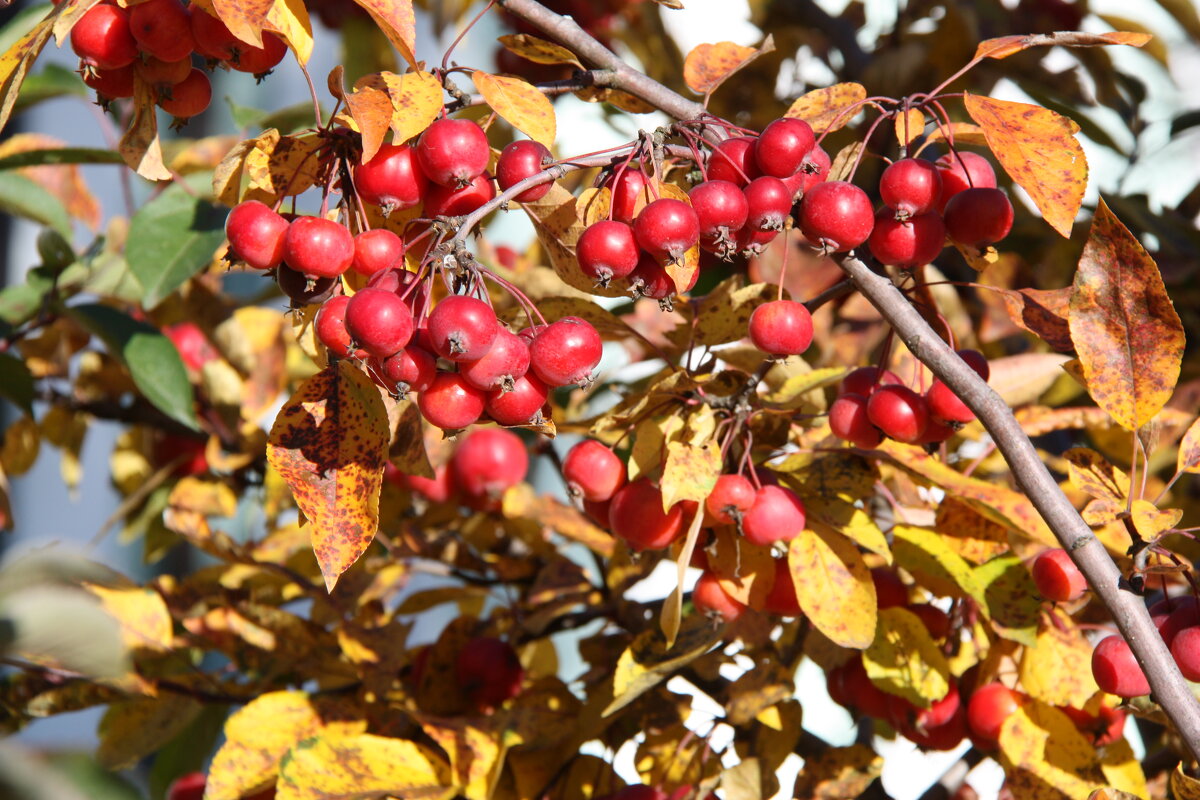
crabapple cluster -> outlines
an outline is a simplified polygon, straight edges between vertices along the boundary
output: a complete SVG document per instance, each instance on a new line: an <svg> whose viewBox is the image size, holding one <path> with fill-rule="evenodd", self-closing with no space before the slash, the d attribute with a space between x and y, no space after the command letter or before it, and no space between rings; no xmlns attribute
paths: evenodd
<svg viewBox="0 0 1200 800"><path fill-rule="evenodd" d="M1200 602L1193 594L1181 597L1167 597L1149 606L1148 611L1159 633L1184 677L1191 682L1200 681ZM1127 642L1117 633L1099 641L1093 650L1091 666L1097 685L1105 692L1125 698L1145 696L1150 693L1149 683Z"/></svg>
<svg viewBox="0 0 1200 800"><path fill-rule="evenodd" d="M80 72L85 83L95 91L102 106L116 99L133 97L137 80L149 86L158 105L175 117L177 126L205 110L211 102L212 86L206 71L193 65L193 54L198 54L210 68L218 64L263 78L285 57L287 46L275 33L263 32L261 48L249 45L236 38L219 18L199 7L176 0L152 0L125 8L110 0L104 0L85 13L72 28L70 39L74 51L80 58Z"/></svg>
<svg viewBox="0 0 1200 800"><path fill-rule="evenodd" d="M974 419L974 415L954 392L936 378L922 395L908 386L891 371L878 367L861 367L850 372L841 383L838 397L829 409L829 424L833 434L857 447L869 449L878 446L885 437L909 444L934 444L947 440L958 428ZM984 381L989 377L989 366L985 357L976 350L961 350L957 353Z"/></svg>

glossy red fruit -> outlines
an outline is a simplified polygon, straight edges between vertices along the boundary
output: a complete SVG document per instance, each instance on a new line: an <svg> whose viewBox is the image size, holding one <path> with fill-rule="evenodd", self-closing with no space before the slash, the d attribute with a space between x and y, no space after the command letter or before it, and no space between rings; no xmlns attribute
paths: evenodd
<svg viewBox="0 0 1200 800"><path fill-rule="evenodd" d="M940 254L945 244L945 226L940 215L935 212L922 213L899 221L891 209L884 205L876 214L874 227L868 240L868 245L873 255L880 263L908 269L930 263Z"/></svg>
<svg viewBox="0 0 1200 800"><path fill-rule="evenodd" d="M699 220L695 211L685 202L671 198L662 198L647 205L638 215L633 224L635 237L640 247L655 258L680 261L688 250L699 242Z"/></svg>
<svg viewBox="0 0 1200 800"><path fill-rule="evenodd" d="M750 209L745 192L734 183L722 180L708 180L697 185L690 190L689 199L698 218L701 239L723 237L727 239L746 225Z"/></svg>
<svg viewBox="0 0 1200 800"><path fill-rule="evenodd" d="M139 54L137 44L130 30L129 13L124 9L112 4L100 4L94 6L83 15L72 29L70 37L73 50L86 64L105 70L114 70L132 64Z"/></svg>
<svg viewBox="0 0 1200 800"><path fill-rule="evenodd" d="M894 571L885 567L876 567L871 570L871 576L876 592L878 609L883 609L908 605L908 589L898 574Z"/></svg>
<svg viewBox="0 0 1200 800"><path fill-rule="evenodd" d="M1098 642L1093 652L1091 662L1092 672L1097 684L1102 691L1125 698L1144 696L1150 693L1149 684L1126 641L1118 635L1112 635Z"/></svg>
<svg viewBox="0 0 1200 800"><path fill-rule="evenodd" d="M814 132L809 124L803 120L790 118L779 118L768 124L756 140L754 148L755 162L764 175L782 178L792 176L798 172L815 144Z"/></svg>
<svg viewBox="0 0 1200 800"><path fill-rule="evenodd" d="M185 321L164 327L163 333L174 345L186 367L191 370L199 372L205 364L218 358L218 353L204 333L196 323L191 321Z"/></svg>
<svg viewBox="0 0 1200 800"><path fill-rule="evenodd" d="M280 264L275 270L275 279L281 290L289 299L293 308L298 308L312 304L322 303L330 298L337 282L337 278L312 278L296 271L284 264Z"/></svg>
<svg viewBox="0 0 1200 800"><path fill-rule="evenodd" d="M487 353L478 360L461 362L459 369L464 378L478 388L490 391L496 389L512 389L516 379L522 376L528 371L530 363L530 350L524 340L501 325Z"/></svg>
<svg viewBox="0 0 1200 800"><path fill-rule="evenodd" d="M893 695L889 698L889 715L894 727L906 731L911 730L926 731L946 725L960 710L961 700L957 685L952 679L946 695L939 700L933 702L929 708L919 708L903 698Z"/></svg>
<svg viewBox="0 0 1200 800"><path fill-rule="evenodd" d="M301 216L291 222L285 235L283 257L290 267L307 275L318 277L336 277L346 272L354 259L355 245L353 237L345 227L336 222L319 217Z"/></svg>
<svg viewBox="0 0 1200 800"><path fill-rule="evenodd" d="M916 158L906 158L895 161L884 170L880 178L879 191L884 204L893 211L892 217L906 218L924 214L936 208L941 191L941 178L938 168L931 162Z"/></svg>
<svg viewBox="0 0 1200 800"><path fill-rule="evenodd" d="M192 61L189 50L189 55L174 61L165 61L150 55L134 63L133 69L140 78L154 88L157 94L170 96L174 86L186 79L192 70Z"/></svg>
<svg viewBox="0 0 1200 800"><path fill-rule="evenodd" d="M444 430L456 430L464 428L478 420L484 411L486 398L486 393L472 386L456 373L439 372L426 390L418 394L418 407L423 417L433 425Z"/></svg>
<svg viewBox="0 0 1200 800"><path fill-rule="evenodd" d="M486 134L480 126L472 120L464 119L442 118L432 123L422 134L416 145L416 152L422 170L431 181L444 187L455 188L467 185L484 172L488 165L490 150Z"/></svg>
<svg viewBox="0 0 1200 800"><path fill-rule="evenodd" d="M255 269L268 270L277 267L284 259L284 241L290 224L271 208L256 200L247 200L234 207L225 221L225 230L229 243L230 255Z"/></svg>
<svg viewBox="0 0 1200 800"><path fill-rule="evenodd" d="M594 370L602 358L603 347L600 335L590 323L578 317L566 316L542 329L530 347L532 371L546 384L552 387L590 383Z"/></svg>
<svg viewBox="0 0 1200 800"><path fill-rule="evenodd" d="M967 188L995 188L997 184L994 170L986 158L978 154L967 151L959 151L941 156L936 163L941 181L941 188L936 207L939 212L943 211L951 198Z"/></svg>
<svg viewBox="0 0 1200 800"><path fill-rule="evenodd" d="M1165 643L1170 647L1176 635L1182 630L1189 627L1200 625L1200 603L1195 596L1189 595L1187 596L1173 598L1166 620L1159 625L1158 629Z"/></svg>
<svg viewBox="0 0 1200 800"><path fill-rule="evenodd" d="M235 59L240 50L247 46L235 37L221 20L197 7L192 9L190 24L193 38L197 51L206 58L229 62Z"/></svg>
<svg viewBox="0 0 1200 800"><path fill-rule="evenodd" d="M171 783L166 794L167 800L202 800L206 786L206 774L201 772L191 772L181 776Z"/></svg>
<svg viewBox="0 0 1200 800"><path fill-rule="evenodd" d="M671 297L676 293L676 287L674 281L661 264L653 257L646 253L642 253L636 268L628 277L634 299L642 297L661 301Z"/></svg>
<svg viewBox="0 0 1200 800"><path fill-rule="evenodd" d="M528 469L528 457L526 447L518 435L502 428L482 428L471 432L459 443L452 458L451 464L456 484L467 496L497 498L507 489L523 481Z"/></svg>
<svg viewBox="0 0 1200 800"><path fill-rule="evenodd" d="M404 242L398 235L389 230L381 228L359 233L354 239L354 254L350 267L357 273L369 277L394 267L403 268Z"/></svg>
<svg viewBox="0 0 1200 800"><path fill-rule="evenodd" d="M209 77L203 70L193 68L185 79L172 87L170 98L159 96L157 103L163 110L172 115L179 121L185 121L203 112L210 104L212 96L212 89Z"/></svg>
<svg viewBox="0 0 1200 800"><path fill-rule="evenodd" d="M407 145L384 144L370 161L356 167L353 174L355 190L363 201L382 207L385 216L396 210L413 207L422 201L428 186L428 179L421 170L414 149Z"/></svg>
<svg viewBox="0 0 1200 800"><path fill-rule="evenodd" d="M790 541L803 531L805 523L805 508L799 497L789 489L777 486L764 486L756 492L754 505L742 515L740 528L745 539L755 545L770 546L777 542Z"/></svg>
<svg viewBox="0 0 1200 800"><path fill-rule="evenodd" d="M234 69L241 72L262 76L268 73L283 60L287 52L287 46L279 36L269 32L262 32L263 47L259 48L240 43L235 56L229 62Z"/></svg>
<svg viewBox="0 0 1200 800"><path fill-rule="evenodd" d="M496 178L501 190L506 191L521 181L543 171L553 160L550 151L541 143L531 140L517 140L506 146L498 158L496 169ZM554 182L548 181L518 193L513 199L518 202L533 202L542 198L550 191Z"/></svg>
<svg viewBox="0 0 1200 800"><path fill-rule="evenodd" d="M487 174L480 174L462 188L451 188L436 184L431 185L426 195L424 209L426 216L433 217L443 216L448 217L465 216L475 211L495 198L496 194L494 183Z"/></svg>
<svg viewBox="0 0 1200 800"><path fill-rule="evenodd" d="M924 728L915 726L901 728L900 733L924 750L946 751L955 749L967 735L966 716L965 710L960 704L956 713L946 722L942 725Z"/></svg>
<svg viewBox="0 0 1200 800"><path fill-rule="evenodd" d="M775 559L775 576L773 584L764 601L763 611L787 617L799 617L802 613L794 581L786 558Z"/></svg>
<svg viewBox="0 0 1200 800"><path fill-rule="evenodd" d="M528 373L515 379L511 390L496 389L488 393L485 408L489 417L499 424L508 426L534 424L541 422L542 412L547 400L549 389L533 374Z"/></svg>
<svg viewBox="0 0 1200 800"><path fill-rule="evenodd" d="M640 254L633 230L628 224L614 220L601 220L587 227L579 238L576 250L578 262L583 273L604 287L614 278L624 278L634 271L637 266Z"/></svg>
<svg viewBox="0 0 1200 800"><path fill-rule="evenodd" d="M377 364L376 375L384 387L393 395L404 396L410 391L415 392L422 392L431 385L437 374L436 360L434 356L424 349L414 344L410 345L382 360Z"/></svg>
<svg viewBox="0 0 1200 800"><path fill-rule="evenodd" d="M615 172L606 179L601 186L609 188L612 193L611 206L612 219L632 225L639 200L644 193L647 184L646 177L635 164L630 164L619 172Z"/></svg>
<svg viewBox="0 0 1200 800"><path fill-rule="evenodd" d="M189 57L196 46L192 35L189 10L178 0L147 0L129 8L130 32L142 51L166 62L178 61Z"/></svg>
<svg viewBox="0 0 1200 800"><path fill-rule="evenodd" d="M393 292L369 287L356 292L351 298L346 309L346 326L354 342L374 357L384 359L400 351L411 339L414 327L412 312L408 305Z"/></svg>
<svg viewBox="0 0 1200 800"><path fill-rule="evenodd" d="M945 208L944 217L946 232L954 241L967 246L982 248L1000 241L1008 235L1013 223L1013 208L1007 196L1002 190L994 188L971 188L959 192L950 199Z"/></svg>
<svg viewBox="0 0 1200 800"><path fill-rule="evenodd" d="M577 444L567 453L562 463L562 474L571 495L592 502L608 501L626 482L627 473L625 463L610 448L593 439L585 439Z"/></svg>
<svg viewBox="0 0 1200 800"><path fill-rule="evenodd" d="M792 203L792 192L781 179L769 176L762 176L750 182L743 190L747 202L748 212L745 228L757 231L781 231L790 214Z"/></svg>
<svg viewBox="0 0 1200 800"><path fill-rule="evenodd" d="M714 573L705 570L696 582L692 592L692 601L697 610L710 617L722 620L726 622L732 622L741 616L747 606L731 596L721 587L718 576Z"/></svg>
<svg viewBox="0 0 1200 800"><path fill-rule="evenodd" d="M480 637L470 640L460 651L455 662L455 677L458 684L479 711L489 713L506 701L520 694L525 675L516 652L507 642L491 637Z"/></svg>
<svg viewBox="0 0 1200 800"><path fill-rule="evenodd" d="M918 442L928 425L929 413L923 397L905 386L890 385L880 387L869 397L867 405L868 419L887 436L898 441L912 444Z"/></svg>
<svg viewBox="0 0 1200 800"><path fill-rule="evenodd" d="M810 313L803 304L788 300L777 300L758 305L752 313L748 325L749 338L756 347L766 353L776 356L800 355L810 346L813 336L813 325Z"/></svg>
<svg viewBox="0 0 1200 800"><path fill-rule="evenodd" d="M805 237L814 245L835 252L844 252L859 246L868 239L874 224L874 210L869 198L861 188L844 181L828 181L819 184L807 192L800 204L798 224Z"/></svg>
<svg viewBox="0 0 1200 800"><path fill-rule="evenodd" d="M1032 567L1032 575L1039 592L1044 598L1053 602L1069 602L1079 599L1087 590L1087 582L1083 575L1070 558L1066 551L1059 547L1041 552L1035 560Z"/></svg>
<svg viewBox="0 0 1200 800"><path fill-rule="evenodd" d="M345 314L350 298L345 295L337 295L324 302L315 317L314 328L317 339L337 357L344 358L359 354L351 348L352 339L346 327ZM367 355L363 350L362 355Z"/></svg>
<svg viewBox="0 0 1200 800"><path fill-rule="evenodd" d="M1020 708L1020 695L997 681L977 688L971 696L967 709L968 726L977 743L990 749L997 749L1000 730L1003 722Z"/></svg>
<svg viewBox="0 0 1200 800"><path fill-rule="evenodd" d="M1182 629L1174 636L1170 649L1172 655L1184 677L1191 682L1200 681L1200 626L1193 626Z"/></svg>
<svg viewBox="0 0 1200 800"><path fill-rule="evenodd" d="M429 315L428 329L431 347L439 355L454 361L475 361L486 355L500 329L495 313L489 304L478 298L462 295L453 295L442 300Z"/></svg>
<svg viewBox="0 0 1200 800"><path fill-rule="evenodd" d="M868 398L858 394L848 393L838 397L829 408L829 422L832 434L860 448L869 449L877 447L884 438L882 432L872 424L867 413Z"/></svg>
<svg viewBox="0 0 1200 800"><path fill-rule="evenodd" d="M868 398L878 387L886 385L903 385L901 379L894 373L876 366L867 366L854 369L844 377L839 387L839 392L843 394L857 394Z"/></svg>
<svg viewBox="0 0 1200 800"><path fill-rule="evenodd" d="M917 603L907 605L906 608L920 619L933 639L938 640L944 639L949 635L951 628L951 620L949 615L939 607L929 603Z"/></svg>
<svg viewBox="0 0 1200 800"><path fill-rule="evenodd" d="M721 180L728 181L739 187L745 186L753 179L759 177L762 173L757 164L754 153L756 137L734 137L723 141L714 149L706 164L706 176L708 180Z"/></svg>
<svg viewBox="0 0 1200 800"><path fill-rule="evenodd" d="M714 487L705 502L705 507L714 524L725 525L735 524L744 514L752 508L757 498L757 493L749 479L744 476L736 474L724 474L719 476Z"/></svg>
<svg viewBox="0 0 1200 800"><path fill-rule="evenodd" d="M682 504L676 503L669 511L663 512L661 490L647 478L642 478L624 485L612 498L609 510L609 527L613 534L621 538L635 551L665 549L682 535L684 511Z"/></svg>
<svg viewBox="0 0 1200 800"><path fill-rule="evenodd" d="M95 91L101 103L112 100L132 97L134 92L135 65L131 64L117 69L108 69L90 68L82 71L82 76L84 83Z"/></svg>

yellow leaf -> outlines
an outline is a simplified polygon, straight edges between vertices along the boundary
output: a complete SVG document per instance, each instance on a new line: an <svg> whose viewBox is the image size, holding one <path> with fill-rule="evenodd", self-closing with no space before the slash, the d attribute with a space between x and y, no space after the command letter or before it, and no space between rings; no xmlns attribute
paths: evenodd
<svg viewBox="0 0 1200 800"><path fill-rule="evenodd" d="M362 135L363 150L361 162L366 163L372 159L383 143L384 137L391 125L394 111L392 100L386 90L371 84L372 79L376 79L382 84L376 75L365 77L356 82L354 91L344 95L344 100L358 130Z"/></svg>
<svg viewBox="0 0 1200 800"><path fill-rule="evenodd" d="M878 610L878 626L874 642L863 652L863 663L868 675L875 684L886 691L901 696L922 707L926 707L945 696L949 689L949 666L940 648L934 641L925 625L916 615L904 608L895 607Z"/></svg>
<svg viewBox="0 0 1200 800"><path fill-rule="evenodd" d="M1112 501L1123 505L1128 497L1130 489L1128 476L1122 471L1109 463L1103 455L1089 448L1077 447L1065 451L1064 456L1068 464L1068 476L1072 486L1077 490L1097 499Z"/></svg>
<svg viewBox="0 0 1200 800"><path fill-rule="evenodd" d="M687 86L698 94L705 95L710 94L735 73L760 56L774 51L773 38L769 34L761 48L748 47L725 41L714 44L699 44L685 58L683 74Z"/></svg>
<svg viewBox="0 0 1200 800"><path fill-rule="evenodd" d="M424 70L399 75L389 72L380 73L393 107L391 125L395 142L404 142L420 134L437 118L443 105L443 89L436 77Z"/></svg>
<svg viewBox="0 0 1200 800"><path fill-rule="evenodd" d="M96 753L96 761L106 769L115 771L127 768L159 749L190 724L202 707L198 701L179 694L164 692L158 697L137 699L111 705L104 714L99 726L98 735L100 740Z"/></svg>
<svg viewBox="0 0 1200 800"><path fill-rule="evenodd" d="M48 16L15 42L0 58L0 131L5 127L10 116L27 72L49 39L57 17L62 14L69 4L65 2L52 10Z"/></svg>
<svg viewBox="0 0 1200 800"><path fill-rule="evenodd" d="M683 621L680 633L673 647L668 647L662 635L657 629L648 628L638 635L618 659L613 675L613 700L601 714L606 717L621 709L679 669L705 653L720 640L708 621L699 615L693 615Z"/></svg>
<svg viewBox="0 0 1200 800"><path fill-rule="evenodd" d="M1020 684L1028 695L1050 705L1082 708L1099 689L1092 675L1091 664L1092 646L1068 616L1060 613L1056 624L1047 624L1040 630L1033 646L1024 648L1020 663Z"/></svg>
<svg viewBox="0 0 1200 800"><path fill-rule="evenodd" d="M1069 238L1074 220L1081 206L1087 183L1087 162L1082 147L1074 136L1080 128L1075 122L1051 110L1039 106L967 94L964 99L968 113L981 128L993 153L1013 180L1027 191L1049 225L1063 236Z"/></svg>
<svg viewBox="0 0 1200 800"><path fill-rule="evenodd" d="M825 636L841 646L859 649L869 646L876 634L877 599L869 571L858 550L847 538L837 532L806 529L789 543L788 564L799 602L804 613Z"/></svg>
<svg viewBox="0 0 1200 800"><path fill-rule="evenodd" d="M507 49L524 59L538 64L573 64L583 69L582 65L574 54L564 47L529 34L522 33L505 35L498 37L498 41Z"/></svg>
<svg viewBox="0 0 1200 800"><path fill-rule="evenodd" d="M1158 509L1151 501L1141 500L1134 500L1132 504L1131 515L1135 527L1143 539L1150 540L1155 538L1178 525L1182 518L1183 513L1181 509L1174 508L1168 509Z"/></svg>
<svg viewBox="0 0 1200 800"><path fill-rule="evenodd" d="M302 0L274 0L266 16L266 27L280 35L290 46L301 65L306 65L310 59L314 46L311 22L306 8Z"/></svg>
<svg viewBox="0 0 1200 800"><path fill-rule="evenodd" d="M553 148L556 135L556 118L552 103L540 90L521 78L492 75L476 70L472 77L484 100L495 112L517 129L549 148Z"/></svg>
<svg viewBox="0 0 1200 800"><path fill-rule="evenodd" d="M1179 377L1185 341L1183 326L1165 289L1159 268L1135 236L1121 223L1101 199L1077 269L1068 317L1071 339L1078 354L1089 395L1123 427L1134 431L1155 417L1172 394Z"/></svg>
<svg viewBox="0 0 1200 800"><path fill-rule="evenodd" d="M262 32L265 20L275 0L212 0L212 6L216 16L229 30L240 41L257 48L263 48Z"/></svg>
<svg viewBox="0 0 1200 800"><path fill-rule="evenodd" d="M231 715L224 726L225 741L214 757L208 775L205 800L234 800L274 784L281 758L297 743L323 733L351 735L366 731L366 719L344 699L315 698L302 691L278 691L261 695Z"/></svg>
<svg viewBox="0 0 1200 800"><path fill-rule="evenodd" d="M702 504L711 492L722 469L722 462L719 443L710 440L703 447L679 442L669 442L667 450L667 456L661 481L664 512L682 500L692 500Z"/></svg>
<svg viewBox="0 0 1200 800"><path fill-rule="evenodd" d="M990 619L993 627L1000 636L1030 646L1034 644L1042 605L1041 599L1028 568L1020 559L1014 556L995 558L975 568L974 574L986 603L981 609Z"/></svg>
<svg viewBox="0 0 1200 800"><path fill-rule="evenodd" d="M272 206L281 197L298 195L316 184L320 165L314 154L321 143L317 136L309 135L296 137L280 135L276 129L268 129L254 141L253 147L246 152L244 160L244 169L249 181L243 200L258 200Z"/></svg>
<svg viewBox="0 0 1200 800"><path fill-rule="evenodd" d="M453 783L467 800L489 800L503 763L504 750L501 746L496 733L479 727L466 720L418 718L422 728L449 756Z"/></svg>
<svg viewBox="0 0 1200 800"><path fill-rule="evenodd" d="M164 652L170 649L173 641L173 628L170 613L162 596L152 589L139 587L125 588L109 588L96 585L85 585L86 589L98 598L103 608L120 623L123 643L131 651L147 650Z"/></svg>
<svg viewBox="0 0 1200 800"><path fill-rule="evenodd" d="M213 174L213 192L215 197L220 203L230 206L236 205L240 201L241 193L241 183L247 157L256 147L259 140L255 138L241 141L228 151L217 166Z"/></svg>
<svg viewBox="0 0 1200 800"><path fill-rule="evenodd" d="M986 606L983 593L970 566L944 542L941 535L932 530L905 525L897 525L893 530L893 543L892 548L897 564L914 574L920 584L940 596L964 596Z"/></svg>
<svg viewBox="0 0 1200 800"><path fill-rule="evenodd" d="M1063 798L1086 798L1090 792L1104 784L1104 775L1100 769L1095 749L1064 713L1053 707L1037 701L1031 701L1023 704L1003 722L1000 732L1000 760L1015 798L1022 800L1059 800Z"/></svg>
<svg viewBox="0 0 1200 800"><path fill-rule="evenodd" d="M1170 778L1170 785L1172 796L1181 800L1200 800L1200 781L1184 773L1185 766L1182 760L1172 772Z"/></svg>
<svg viewBox="0 0 1200 800"><path fill-rule="evenodd" d="M615 544L612 535L592 522L578 510L562 503L547 494L536 494L526 482L504 492L502 511L505 517L512 519L526 518L536 521L549 530L584 545L594 552L606 558L612 557Z"/></svg>
<svg viewBox="0 0 1200 800"><path fill-rule="evenodd" d="M411 0L355 0L360 7L364 8L406 61L416 69L418 63L415 54L415 17Z"/></svg>
<svg viewBox="0 0 1200 800"><path fill-rule="evenodd" d="M910 109L906 111L898 113L894 121L896 137L898 142L907 147L924 132L925 122L924 114L916 109Z"/></svg>
<svg viewBox="0 0 1200 800"><path fill-rule="evenodd" d="M722 589L733 598L746 605L761 608L770 592L775 573L775 560L769 548L753 545L740 536L734 527L728 526L716 529L714 543L706 550L709 569L717 575Z"/></svg>
<svg viewBox="0 0 1200 800"><path fill-rule="evenodd" d="M314 550L328 589L332 590L339 576L355 562L373 541L378 527L378 502L388 441L387 414L376 386L348 361L341 361L305 381L280 412L272 428L267 450L268 463L290 485L298 506L310 524Z"/></svg>
<svg viewBox="0 0 1200 800"><path fill-rule="evenodd" d="M366 734L337 735L327 734L303 741L290 750L281 763L276 800L329 800L333 798L368 797L388 795L435 800L447 800L458 793L451 780L448 765L430 749L411 741Z"/></svg>
<svg viewBox="0 0 1200 800"><path fill-rule="evenodd" d="M1180 443L1177 458L1177 471L1182 473L1186 472L1191 473L1200 472L1200 416L1189 426Z"/></svg>
<svg viewBox="0 0 1200 800"><path fill-rule="evenodd" d="M154 181L169 180L172 176L165 166L158 132L154 88L136 76L133 101L134 113L128 128L119 142L118 149L128 166L145 179Z"/></svg>
<svg viewBox="0 0 1200 800"><path fill-rule="evenodd" d="M805 761L804 769L798 774L792 796L798 800L831 800L861 796L870 784L882 774L884 759L868 746L856 744L846 747L833 747Z"/></svg>
<svg viewBox="0 0 1200 800"><path fill-rule="evenodd" d="M1100 754L1101 768L1106 782L1110 788L1111 800L1131 800L1135 798L1145 798L1150 796L1146 783L1146 779L1140 762L1134 754L1128 740L1122 739L1105 747L1104 752ZM1183 800L1180 795L1176 794L1177 800Z"/></svg>
<svg viewBox="0 0 1200 800"><path fill-rule="evenodd" d="M985 146L987 141L982 129L973 123L957 122L940 123L932 130L927 138L928 142L946 141L957 146L966 145Z"/></svg>
<svg viewBox="0 0 1200 800"><path fill-rule="evenodd" d="M676 561L677 572L676 577L676 585L665 600L660 617L660 627L664 635L667 648L673 647L681 624L682 614L683 585L686 571L691 561L703 522L704 515L703 511L698 511L691 518L684 542Z"/></svg>
<svg viewBox="0 0 1200 800"><path fill-rule="evenodd" d="M809 123L817 134L838 130L848 124L856 115L867 95L866 89L859 83L846 82L811 91L794 101L783 116L801 119Z"/></svg>
<svg viewBox="0 0 1200 800"><path fill-rule="evenodd" d="M977 46L974 59L984 57L999 60L1032 47L1063 44L1068 46L1085 47L1111 45L1128 45L1140 48L1153 38L1148 34L1144 33L1118 31L1101 33L1086 33L1072 31L1063 33L1016 35L989 39L982 42Z"/></svg>

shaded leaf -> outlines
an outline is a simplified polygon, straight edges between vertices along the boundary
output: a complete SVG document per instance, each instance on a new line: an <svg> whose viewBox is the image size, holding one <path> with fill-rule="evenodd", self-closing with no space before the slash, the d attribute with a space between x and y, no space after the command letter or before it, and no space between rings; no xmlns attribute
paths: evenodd
<svg viewBox="0 0 1200 800"><path fill-rule="evenodd" d="M216 251L224 240L225 211L179 185L172 185L160 195L141 207L131 218L126 256L129 267L144 290L142 301L146 309L153 308L212 262ZM198 179L207 182L202 174ZM198 186L197 180L188 182Z"/></svg>
<svg viewBox="0 0 1200 800"><path fill-rule="evenodd" d="M98 733L100 741L96 753L97 762L106 769L115 770L128 768L166 744L173 736L188 726L203 707L198 701L182 695L164 692L159 697L138 699L111 705L101 720Z"/></svg>
<svg viewBox="0 0 1200 800"><path fill-rule="evenodd" d="M1002 637L1028 645L1033 645L1040 617L1042 602L1029 570L1021 560L1014 556L1004 556L992 560L975 568L975 577L982 590L985 603L983 610L990 619L994 628Z"/></svg>
<svg viewBox="0 0 1200 800"><path fill-rule="evenodd" d="M1041 338L1055 350L1068 353L1074 350L1068 322L1069 305L1073 289L1069 287L1053 290L1024 289L1016 290L997 289L993 287L993 291L1000 293L1009 316L1020 327Z"/></svg>
<svg viewBox="0 0 1200 800"><path fill-rule="evenodd" d="M714 91L731 76L760 56L775 51L773 39L769 34L760 48L746 47L727 41L711 44L700 44L690 51L684 60L683 73L684 80L688 87L698 94L705 95Z"/></svg>
<svg viewBox="0 0 1200 800"><path fill-rule="evenodd" d="M882 774L883 758L866 745L857 744L846 747L833 747L812 758L806 759L804 769L798 774L792 796L798 800L836 800L861 796L872 782Z"/></svg>
<svg viewBox="0 0 1200 800"><path fill-rule="evenodd" d="M171 616L163 597L153 589L145 587L111 588L95 585L85 585L88 591L99 599L102 608L120 623L122 640L126 648L131 651L146 650L164 652L170 649L174 636Z"/></svg>
<svg viewBox="0 0 1200 800"><path fill-rule="evenodd" d="M488 106L515 128L549 148L553 148L556 135L556 118L552 102L539 90L522 78L492 75L476 70L472 75L473 80Z"/></svg>
<svg viewBox="0 0 1200 800"><path fill-rule="evenodd" d="M863 652L863 664L871 680L882 689L905 698L922 708L945 696L949 689L949 666L940 648L934 641L924 623L914 614L901 606L878 610L878 630L873 643Z"/></svg>
<svg viewBox="0 0 1200 800"><path fill-rule="evenodd" d="M860 649L869 646L876 637L877 602L874 584L862 556L850 540L836 532L818 532L806 528L801 534L790 542L788 549L788 565L799 603L804 613L820 631L832 641L844 647Z"/></svg>
<svg viewBox="0 0 1200 800"><path fill-rule="evenodd" d="M365 9L406 61L415 68L417 64L415 53L415 17L411 0L355 0L358 5Z"/></svg>
<svg viewBox="0 0 1200 800"><path fill-rule="evenodd" d="M64 587L35 585L6 593L0 600L0 617L6 629L4 639L0 641L0 652L19 655L36 663L47 663L99 678L117 678L127 673L130 661L122 644L119 623L101 607L95 598L78 590ZM7 511L7 483L0 474L0 510L4 527L9 527L11 516Z"/></svg>
<svg viewBox="0 0 1200 800"><path fill-rule="evenodd" d="M1187 429L1180 443L1177 458L1177 470L1181 472L1200 473L1200 418L1197 418Z"/></svg>
<svg viewBox="0 0 1200 800"><path fill-rule="evenodd" d="M948 546L942 535L932 530L906 525L897 525L892 532L893 538L892 549L896 564L911 572L922 586L941 596L963 596L984 604L983 592L976 579L972 567Z"/></svg>
<svg viewBox="0 0 1200 800"><path fill-rule="evenodd" d="M649 628L640 633L618 659L613 675L613 701L603 710L603 716L611 715L666 679L677 670L705 653L719 640L708 621L696 614L684 621L674 647L668 647L660 631L655 628Z"/></svg>
<svg viewBox="0 0 1200 800"><path fill-rule="evenodd" d="M25 362L9 353L2 353L0 357L0 396L12 402L27 414L32 414L32 403L35 397L35 390L34 379Z"/></svg>
<svg viewBox="0 0 1200 800"><path fill-rule="evenodd" d="M340 735L327 733L314 739L305 740L292 748L282 760L276 796L279 800L333 800L337 798L392 796L409 798L448 799L458 793L451 780L448 765L428 748L411 741L366 734Z"/></svg>
<svg viewBox="0 0 1200 800"><path fill-rule="evenodd" d="M607 558L612 556L615 545L612 535L592 522L580 511L559 501L548 494L536 494L526 482L505 491L502 510L505 516L511 519L528 519L538 522L548 530L584 545L594 552Z"/></svg>
<svg viewBox="0 0 1200 800"><path fill-rule="evenodd" d="M859 83L846 82L811 91L794 101L784 115L786 117L803 119L811 125L815 133L819 134L840 129L849 123L856 115L861 104L867 97L866 89Z"/></svg>
<svg viewBox="0 0 1200 800"><path fill-rule="evenodd" d="M55 148L32 150L12 153L0 159L0 170L4 170L30 166L70 164L119 164L124 163L119 154L109 150L78 147L59 147Z"/></svg>

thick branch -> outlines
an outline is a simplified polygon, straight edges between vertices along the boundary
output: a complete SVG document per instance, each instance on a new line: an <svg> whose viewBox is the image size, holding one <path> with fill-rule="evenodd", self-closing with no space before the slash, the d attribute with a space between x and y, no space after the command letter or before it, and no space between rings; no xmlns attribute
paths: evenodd
<svg viewBox="0 0 1200 800"><path fill-rule="evenodd" d="M1085 576L1089 585L1109 610L1149 680L1153 699L1160 704L1183 736L1194 758L1200 759L1200 708L1147 612L1142 598L1123 587L1122 575L1104 547L1060 489L1004 400L981 379L936 333L888 278L875 273L859 259L848 255L839 261L860 292L877 308L915 356L962 399L989 432L1009 466L1017 482Z"/></svg>

